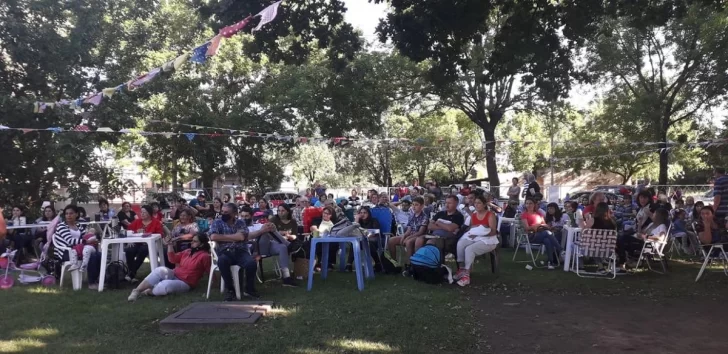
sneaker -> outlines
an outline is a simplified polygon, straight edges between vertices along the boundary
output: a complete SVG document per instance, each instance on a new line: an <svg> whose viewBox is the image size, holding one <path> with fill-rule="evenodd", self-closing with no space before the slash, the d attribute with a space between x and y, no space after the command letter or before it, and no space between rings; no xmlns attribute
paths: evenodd
<svg viewBox="0 0 728 354"><path fill-rule="evenodd" d="M457 282L458 285L462 287L466 286L470 284L470 277L468 274L464 274Z"/></svg>
<svg viewBox="0 0 728 354"><path fill-rule="evenodd" d="M259 293L257 291L253 290L245 290L247 291L243 292L243 296L246 297L250 298L254 300L258 300L260 297Z"/></svg>
<svg viewBox="0 0 728 354"><path fill-rule="evenodd" d="M228 290L224 299L224 301L228 302L237 300L237 296L236 295L235 290Z"/></svg>
<svg viewBox="0 0 728 354"><path fill-rule="evenodd" d="M133 289L135 290L132 290L130 296L129 294L128 300L129 302L133 302L137 300L140 294L140 293L137 289Z"/></svg>
<svg viewBox="0 0 728 354"><path fill-rule="evenodd" d="M295 280L291 277L287 277L289 278L284 278L282 282L284 287L298 287L298 285Z"/></svg>
<svg viewBox="0 0 728 354"><path fill-rule="evenodd" d="M68 268L69 273L70 272L71 272L79 270L81 268L80 264L77 263L72 265Z"/></svg>
<svg viewBox="0 0 728 354"><path fill-rule="evenodd" d="M555 268L551 262L550 261L547 265L547 269L550 270L554 270Z"/></svg>
<svg viewBox="0 0 728 354"><path fill-rule="evenodd" d="M453 277L454 280L458 280L462 278L466 273L464 269L458 269L456 273Z"/></svg>

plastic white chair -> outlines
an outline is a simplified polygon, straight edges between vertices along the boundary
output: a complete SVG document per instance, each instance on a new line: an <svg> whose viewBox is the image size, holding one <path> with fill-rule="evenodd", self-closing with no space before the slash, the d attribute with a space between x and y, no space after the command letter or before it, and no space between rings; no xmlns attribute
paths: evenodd
<svg viewBox="0 0 728 354"><path fill-rule="evenodd" d="M80 290L82 286L82 281L83 275L80 271L80 269L76 269L78 270L71 271L72 284L73 290ZM61 273L60 278L59 287L63 288L63 283L67 269L74 264L68 260L61 265ZM76 252L71 248L63 247L56 243L54 239L55 237L55 233L52 239L54 247L61 250L69 252Z"/></svg>
<svg viewBox="0 0 728 354"><path fill-rule="evenodd" d="M209 299L213 278L215 271L220 270L217 264L218 260L218 257L215 250L216 246L215 242L210 242L211 252L212 257L211 268L209 274L208 284L206 298ZM241 268L235 264L234 266L230 266L230 270L231 270L237 299L240 300L241 298L241 293L239 277L239 272ZM224 278L223 280L221 276L220 283L220 292L223 293L225 288Z"/></svg>

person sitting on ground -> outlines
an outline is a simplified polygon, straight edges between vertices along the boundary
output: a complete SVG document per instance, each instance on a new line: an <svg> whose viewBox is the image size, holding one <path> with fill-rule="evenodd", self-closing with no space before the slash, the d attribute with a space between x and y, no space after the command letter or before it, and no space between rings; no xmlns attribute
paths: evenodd
<svg viewBox="0 0 728 354"><path fill-rule="evenodd" d="M137 216L135 212L131 208L131 204L128 202L122 202L122 210L118 214L119 224L125 229L134 221L136 220Z"/></svg>
<svg viewBox="0 0 728 354"><path fill-rule="evenodd" d="M72 205L68 205L63 209L64 220L59 223L56 227L53 235L54 251L54 256L59 260L63 262L70 261L71 257L70 252L75 252L73 247L80 244L84 245L90 242L82 237L88 233L92 233L96 230L91 229L87 230L86 226L79 224L79 207ZM97 289L101 264L101 253L97 251L90 253L87 269L89 289Z"/></svg>
<svg viewBox="0 0 728 354"><path fill-rule="evenodd" d="M140 218L131 223L127 229L138 234L158 234L166 238L168 234L165 230L165 228L159 220L153 217L153 208L149 205L143 205L140 215ZM128 244L124 251L126 255L128 271L126 281L133 282L139 269L149 255L148 245L141 243Z"/></svg>
<svg viewBox="0 0 728 354"><path fill-rule="evenodd" d="M253 208L253 218L256 223L262 220L266 221L273 215L273 211L269 208L269 203L266 199L262 198L258 201L258 208Z"/></svg>
<svg viewBox="0 0 728 354"><path fill-rule="evenodd" d="M210 240L216 242L217 263L223 280L227 289L225 301L231 301L236 298L235 287L230 267L234 265L239 266L245 270L245 285L244 296L256 299L260 296L255 289L255 283L257 268L257 263L251 254L246 242L256 238L263 234L274 230L274 226L268 222L256 231L251 231L242 219L237 219L238 212L235 203L229 203L223 206L221 218L214 221L209 230Z"/></svg>
<svg viewBox="0 0 728 354"><path fill-rule="evenodd" d="M354 223L359 224L359 227L368 230L380 230L380 225L377 219L373 218L371 214L371 209L368 207L361 207L355 217ZM374 268L375 272L381 272L382 266L379 260L379 257L376 256L378 248L378 239L379 235L375 235L368 231L368 243L371 254L374 260ZM348 254L346 269L348 271L352 271L353 269L352 265L354 261L354 256L353 251Z"/></svg>
<svg viewBox="0 0 728 354"><path fill-rule="evenodd" d="M389 252L392 257L396 257L396 247L399 245L404 245L407 251L409 257L413 256L416 240L423 238L423 244L424 242L424 237L427 231L428 217L424 212L424 199L421 197L415 197L412 202L412 212L403 235L395 237L389 239L387 245Z"/></svg>
<svg viewBox="0 0 728 354"><path fill-rule="evenodd" d="M212 212L214 213L214 219L218 219L221 215L221 213L223 202L221 199L217 197L213 199L213 203L211 211Z"/></svg>
<svg viewBox="0 0 728 354"><path fill-rule="evenodd" d="M329 206L323 208L322 215L322 219L319 225L314 225L310 227L312 237L323 237L329 235L335 224L339 221L333 208ZM328 269L334 269L334 265L336 261L336 254L338 250L337 247L329 247ZM316 250L316 256L317 260L315 266L317 272L321 270L322 266L322 252L323 246L319 243Z"/></svg>
<svg viewBox="0 0 728 354"><path fill-rule="evenodd" d="M470 230L463 235L457 242L457 256L458 270L453 279L457 279L460 286L466 286L470 284L470 271L476 257L492 252L499 245L497 225L497 219L495 213L487 209L487 198L483 195L479 195L474 197L474 205L475 211L469 219L469 224ZM477 233L476 230L483 230L484 234Z"/></svg>
<svg viewBox="0 0 728 354"><path fill-rule="evenodd" d="M653 222L641 231L633 236L627 236L618 238L616 251L618 257L617 266L618 266L617 273L626 273L626 263L627 255L633 254L641 251L644 246L645 241L664 241L667 235L669 220L669 214L667 208L658 208L652 215Z"/></svg>
<svg viewBox="0 0 728 354"><path fill-rule="evenodd" d="M98 203L100 211L99 211L101 218L102 221L108 221L112 219L116 214L115 210L110 208L108 200L104 199L99 199Z"/></svg>
<svg viewBox="0 0 728 354"><path fill-rule="evenodd" d="M295 221L291 219L291 208L286 204L282 204L278 206L278 213L271 221L274 228L271 232L264 233L257 238L258 251L260 255L265 255L278 256L278 260L283 280L282 279L283 286L296 287L297 285L290 273L290 266L289 268L290 258L288 248L291 242L295 240L298 227Z"/></svg>
<svg viewBox="0 0 728 354"><path fill-rule="evenodd" d="M204 192L199 192L197 198L191 201L190 200L189 206L193 208L194 208L200 212L205 212L209 210L209 206L206 203L206 196Z"/></svg>
<svg viewBox="0 0 728 354"><path fill-rule="evenodd" d="M442 250L450 249L457 241L457 237L461 227L465 224L465 219L461 213L457 211L458 198L454 195L446 196L445 211L438 212L429 223L428 228L428 232L443 241ZM424 245L424 238L418 239L415 245L415 252ZM430 239L425 243L436 245L438 244L438 239Z"/></svg>
<svg viewBox="0 0 728 354"><path fill-rule="evenodd" d="M174 269L163 267L159 267L153 270L131 293L127 299L131 302L136 301L140 295L153 296L162 296L187 292L197 286L203 275L210 270L211 266L210 246L207 236L202 234L192 236L190 248L176 253L171 243L167 245L167 258L175 265Z"/></svg>
<svg viewBox="0 0 728 354"><path fill-rule="evenodd" d="M536 202L530 199L526 199L525 206L526 210L521 214L521 218L524 228L528 234L529 240L531 243L542 244L545 246L549 260L546 269L553 270L558 262L558 258L561 251L561 247L559 242L549 228L545 221L544 217L538 211Z"/></svg>

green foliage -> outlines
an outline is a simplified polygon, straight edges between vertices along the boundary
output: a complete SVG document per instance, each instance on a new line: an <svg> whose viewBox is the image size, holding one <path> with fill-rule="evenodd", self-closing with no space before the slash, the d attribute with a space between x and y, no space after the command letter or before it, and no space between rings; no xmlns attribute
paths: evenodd
<svg viewBox="0 0 728 354"><path fill-rule="evenodd" d="M610 85L608 95L618 101L621 114L631 117L637 126L651 127L643 130L645 139L663 142L662 148L666 146L672 128L684 122L692 122L708 109L720 105L728 88L728 77L724 74L728 68L728 24L725 10L717 11L714 7L694 4L683 7L681 11L658 22L651 21L637 25L629 18L607 18L599 26L600 35L589 45L586 69L596 81ZM667 184L670 154L664 152L659 155L659 184Z"/></svg>
<svg viewBox="0 0 728 354"><path fill-rule="evenodd" d="M381 41L391 40L402 54L418 62L427 60L431 65L428 78L435 85L437 94L445 105L462 111L483 130L485 141L488 176L496 191L499 183L495 154L495 130L507 110L516 107L528 107L539 97L549 102L567 95L571 84L573 45L592 32L592 19L603 13L599 2L556 2L547 0L529 1L484 1L478 0L458 1L426 0L391 2L390 13L378 28Z"/></svg>

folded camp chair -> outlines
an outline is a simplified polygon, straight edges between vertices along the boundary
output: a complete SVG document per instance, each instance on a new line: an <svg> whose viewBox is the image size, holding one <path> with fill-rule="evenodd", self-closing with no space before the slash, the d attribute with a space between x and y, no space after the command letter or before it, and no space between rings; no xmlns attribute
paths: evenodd
<svg viewBox="0 0 728 354"><path fill-rule="evenodd" d="M576 274L581 277L606 278L602 274L594 272L588 272L580 271L578 266L580 257L584 257L599 258L608 260L609 264L608 268L611 272L611 279L616 278L616 254L617 230L597 229L583 229L581 233L577 234L574 243L572 260L577 263L576 270Z"/></svg>

